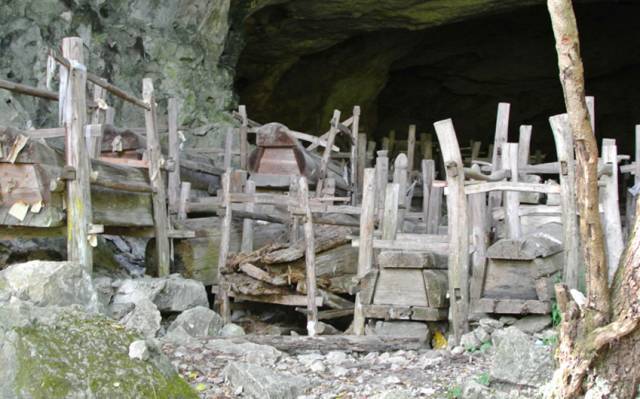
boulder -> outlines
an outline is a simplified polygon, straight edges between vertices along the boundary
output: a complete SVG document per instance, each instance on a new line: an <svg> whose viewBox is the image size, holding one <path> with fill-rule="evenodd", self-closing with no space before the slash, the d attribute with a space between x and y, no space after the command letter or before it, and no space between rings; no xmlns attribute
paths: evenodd
<svg viewBox="0 0 640 399"><path fill-rule="evenodd" d="M536 343L533 338L515 327L509 327L498 334L494 333L494 337L499 336L497 341L490 371L492 380L521 385L539 387L549 381L555 368L551 347Z"/></svg>
<svg viewBox="0 0 640 399"><path fill-rule="evenodd" d="M513 326L528 334L534 334L540 332L550 326L551 326L552 322L550 316L546 315L530 315L522 318L514 322Z"/></svg>
<svg viewBox="0 0 640 399"><path fill-rule="evenodd" d="M489 318L483 318L479 320L479 325L486 330L489 334L493 333L494 330L500 329L504 327L504 323L498 320L493 319Z"/></svg>
<svg viewBox="0 0 640 399"><path fill-rule="evenodd" d="M138 340L133 342L129 346L129 356L131 359L146 360L149 358L149 349L145 340Z"/></svg>
<svg viewBox="0 0 640 399"><path fill-rule="evenodd" d="M181 312L199 306L208 307L208 299L204 285L200 282L195 280L185 279L176 274L165 278L158 278L146 277L134 279L128 279L117 282L118 288L114 295L112 302L113 304L134 303L141 298L146 298L153 302L161 312Z"/></svg>
<svg viewBox="0 0 640 399"><path fill-rule="evenodd" d="M4 297L11 296L33 303L37 306L58 306L81 305L86 311L97 312L100 308L98 297L90 276L79 264L71 262L31 261L24 263L11 265L0 272L0 290L4 292Z"/></svg>
<svg viewBox="0 0 640 399"><path fill-rule="evenodd" d="M228 323L221 329L219 335L224 337L237 336L241 336L245 335L245 333L244 329L240 326L234 323Z"/></svg>
<svg viewBox="0 0 640 399"><path fill-rule="evenodd" d="M484 327L480 326L474 330L474 334L478 340L481 344L492 341L491 340L491 335Z"/></svg>
<svg viewBox="0 0 640 399"><path fill-rule="evenodd" d="M155 304L148 299L144 298L140 298L134 304L133 309L120 320L120 323L130 330L136 331L146 337L155 337L156 333L160 330L162 317Z"/></svg>
<svg viewBox="0 0 640 399"><path fill-rule="evenodd" d="M462 335L460 339L460 346L461 346L467 350L472 350L478 348L482 343L478 338L475 333L476 332L472 331Z"/></svg>
<svg viewBox="0 0 640 399"><path fill-rule="evenodd" d="M281 374L266 368L247 363L235 362L230 362L223 371L224 376L228 379L233 386L237 388L242 387L243 391L248 397L258 399L294 399L302 394L307 385L306 381L302 378L294 376Z"/></svg>
<svg viewBox="0 0 640 399"><path fill-rule="evenodd" d="M224 324L222 318L214 311L206 307L200 306L187 310L180 314L168 328L169 333L177 329L181 329L182 330L192 337L197 338L219 335L220 332Z"/></svg>
<svg viewBox="0 0 640 399"><path fill-rule="evenodd" d="M99 398L132 398L153 397L178 398L197 398L196 394L176 373L167 359L157 349L149 350L148 360L135 360L130 358L129 349L132 343L140 338L136 335L121 328L111 320L101 315L84 313L79 306L67 307L40 307L15 299L11 303L0 305L0 393L1 398L34 397L53 399L90 397Z"/></svg>

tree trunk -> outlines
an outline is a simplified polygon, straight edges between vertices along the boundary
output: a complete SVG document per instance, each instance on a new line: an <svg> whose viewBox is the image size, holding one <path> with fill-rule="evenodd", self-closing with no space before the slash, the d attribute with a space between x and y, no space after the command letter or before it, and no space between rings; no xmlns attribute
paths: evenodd
<svg viewBox="0 0 640 399"><path fill-rule="evenodd" d="M568 116L574 138L576 154L576 190L580 223L580 233L586 270L587 299L561 284L556 286L556 297L562 316L560 331L560 342L557 354L559 365L547 394L548 398L575 398L599 380L608 386L608 392L595 397L635 398L640 376L640 368L636 366L640 360L640 330L638 326L640 318L640 224L636 223L617 272L610 292L608 284L603 235L598 208L597 164L598 160L597 144L589 119L585 99L583 65L580 56L577 26L571 0L547 0L556 42L560 75ZM614 321L606 324L610 318Z"/></svg>

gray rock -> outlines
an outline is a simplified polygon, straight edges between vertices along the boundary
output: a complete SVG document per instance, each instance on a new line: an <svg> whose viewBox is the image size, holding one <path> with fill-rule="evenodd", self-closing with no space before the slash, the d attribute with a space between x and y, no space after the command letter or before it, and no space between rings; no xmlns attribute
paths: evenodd
<svg viewBox="0 0 640 399"><path fill-rule="evenodd" d="M460 355L464 353L465 352L465 348L462 346L457 346L451 349L451 354L454 355Z"/></svg>
<svg viewBox="0 0 640 399"><path fill-rule="evenodd" d="M504 327L504 323L498 320L493 319L489 318L484 318L479 320L479 325L486 330L489 334L493 333L494 330L503 328Z"/></svg>
<svg viewBox="0 0 640 399"><path fill-rule="evenodd" d="M147 343L143 340L138 340L133 342L129 346L129 356L131 359L146 360L150 357L149 349Z"/></svg>
<svg viewBox="0 0 640 399"><path fill-rule="evenodd" d="M139 338L119 327L112 321L101 315L85 313L79 306L65 307L39 307L17 299L8 304L0 305L0 394L0 398L37 397L54 399L71 398L124 398L167 397L198 398L189 386L176 374L168 360L158 350L149 350L149 358L144 361L131 359L128 355L130 345Z"/></svg>
<svg viewBox="0 0 640 399"><path fill-rule="evenodd" d="M406 321L377 321L372 328L369 324L366 328L366 334L368 335L391 336L416 338L428 340L430 337L430 332L426 323Z"/></svg>
<svg viewBox="0 0 640 399"><path fill-rule="evenodd" d="M474 330L474 333L476 337L481 344L483 343L490 342L491 340L491 336L489 332L483 327L479 327Z"/></svg>
<svg viewBox="0 0 640 399"><path fill-rule="evenodd" d="M208 307L209 305L205 288L202 282L195 280L187 279L183 278L178 275L172 275L165 279L165 283L163 288L155 297L154 302L161 312L180 312L200 306L204 307Z"/></svg>
<svg viewBox="0 0 640 399"><path fill-rule="evenodd" d="M93 283L98 296L97 297L99 302L101 306L101 313L107 313L109 308L110 303L114 293L114 289L112 285L112 278L105 276L93 277Z"/></svg>
<svg viewBox="0 0 640 399"><path fill-rule="evenodd" d="M501 322L506 326L509 326L514 324L518 319L512 316L501 316L499 320Z"/></svg>
<svg viewBox="0 0 640 399"><path fill-rule="evenodd" d="M478 348L482 343L477 337L473 331L467 333L462 335L460 339L460 346L461 346L467 350L472 350Z"/></svg>
<svg viewBox="0 0 640 399"><path fill-rule="evenodd" d="M302 394L307 385L304 379L297 377L278 373L269 369L251 364L238 362L230 362L223 371L224 375L235 388L242 387L245 394L249 397L257 399L293 399Z"/></svg>
<svg viewBox="0 0 640 399"><path fill-rule="evenodd" d="M245 333L244 329L240 326L236 324L232 323L227 323L229 324L224 325L222 329L220 331L219 335L224 337L237 336L241 336L245 335Z"/></svg>
<svg viewBox="0 0 640 399"><path fill-rule="evenodd" d="M187 310L180 314L168 328L169 333L178 328L182 328L188 335L198 338L218 335L224 324L222 318L214 311L206 307L200 306Z"/></svg>
<svg viewBox="0 0 640 399"><path fill-rule="evenodd" d="M327 323L321 322L323 321L319 321L316 323L315 330L317 335L338 335L342 334L342 332L333 326Z"/></svg>
<svg viewBox="0 0 640 399"><path fill-rule="evenodd" d="M28 301L38 306L67 306L76 304L81 306L89 312L96 312L101 308L98 299L98 295L94 287L90 276L79 264L71 262L32 261L24 263L11 265L0 272L0 278L3 282L0 287L4 292L20 299Z"/></svg>
<svg viewBox="0 0 640 399"><path fill-rule="evenodd" d="M140 298L134 305L134 309L124 316L120 321L127 329L136 331L146 337L155 337L156 333L160 330L161 324L161 315L154 303L145 298Z"/></svg>
<svg viewBox="0 0 640 399"><path fill-rule="evenodd" d="M516 321L513 326L528 334L532 334L537 333L552 325L550 316L546 315L530 315L522 318Z"/></svg>
<svg viewBox="0 0 640 399"><path fill-rule="evenodd" d="M533 338L515 327L509 327L503 331L497 344L493 357L490 372L492 379L513 384L524 385L539 387L549 381L555 367L550 347L535 343Z"/></svg>
<svg viewBox="0 0 640 399"><path fill-rule="evenodd" d="M211 339L206 342L205 347L210 350L217 353L241 358L243 361L254 364L269 365L275 364L277 360L281 358L284 354L273 347L266 345L261 345L248 342L242 343L235 343L228 340L221 340Z"/></svg>
<svg viewBox="0 0 640 399"><path fill-rule="evenodd" d="M336 365L344 363L347 359L347 354L346 356L345 352L339 351L331 351L325 356L326 360L328 363Z"/></svg>
<svg viewBox="0 0 640 399"><path fill-rule="evenodd" d="M309 370L314 372L317 373L322 373L326 371L326 367L325 366L321 360L317 360L308 365Z"/></svg>
<svg viewBox="0 0 640 399"><path fill-rule="evenodd" d="M484 386L473 379L469 379L471 380L466 381L462 389L462 394L461 399L487 399L490 394L488 387Z"/></svg>
<svg viewBox="0 0 640 399"><path fill-rule="evenodd" d="M372 396L372 399L411 399L415 397L410 391L401 389L395 389L387 391Z"/></svg>

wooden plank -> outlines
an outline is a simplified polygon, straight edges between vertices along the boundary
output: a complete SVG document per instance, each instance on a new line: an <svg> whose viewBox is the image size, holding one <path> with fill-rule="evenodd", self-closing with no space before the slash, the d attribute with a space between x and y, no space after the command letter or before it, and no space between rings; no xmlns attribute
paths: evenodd
<svg viewBox="0 0 640 399"><path fill-rule="evenodd" d="M217 269L218 281L218 287L217 300L220 314L226 324L230 319L230 313L229 290L228 285L224 278L223 270L225 267L227 258L229 251L231 233L232 211L230 198L231 182L231 171L229 170L222 175L222 200L225 211L220 228L221 232L220 247L218 258L218 265Z"/></svg>
<svg viewBox="0 0 640 399"><path fill-rule="evenodd" d="M368 167L367 162L367 137L365 133L359 133L358 144L357 177L359 193L361 196L364 174L364 168ZM356 200L351 204L357 205Z"/></svg>
<svg viewBox="0 0 640 399"><path fill-rule="evenodd" d="M415 155L416 135L416 125L409 125L407 144L407 159L408 157L407 171L411 177L412 171L413 173Z"/></svg>
<svg viewBox="0 0 640 399"><path fill-rule="evenodd" d="M309 336L315 336L318 318L317 313L317 307L315 302L316 292L315 247L314 239L313 222L309 205L309 188L305 177L300 177L298 185L299 200L302 207L306 209L304 223L305 249L305 264L307 299L307 330Z"/></svg>
<svg viewBox="0 0 640 399"><path fill-rule="evenodd" d="M308 302L308 297L304 295L297 295L293 294L283 295L250 295L231 292L230 291L229 296L234 298L237 301L246 301L266 303L277 304L287 306L305 306ZM315 306L319 307L323 305L323 300L321 296L315 297Z"/></svg>
<svg viewBox="0 0 640 399"><path fill-rule="evenodd" d="M503 299L497 299L483 298L474 303L472 312L477 313L519 314L549 314L551 311L551 302L535 300Z"/></svg>
<svg viewBox="0 0 640 399"><path fill-rule="evenodd" d="M351 186L352 187L351 196L352 204L356 204L358 196L359 185L360 183L358 179L359 157L360 136L359 133L360 106L354 106L353 111L353 121L351 127L351 132L352 136L350 164Z"/></svg>
<svg viewBox="0 0 640 399"><path fill-rule="evenodd" d="M393 182L398 184L398 190L399 194L398 201L398 227L401 232L403 230L403 226L405 210L409 207L407 203L407 195L406 197L408 180L407 171L407 167L408 161L406 156L404 153L400 153L394 162L394 171Z"/></svg>
<svg viewBox="0 0 640 399"><path fill-rule="evenodd" d="M229 127L226 132L225 139L225 143L223 163L223 167L225 171L229 171L231 167L232 161L232 157L233 135L233 128Z"/></svg>
<svg viewBox="0 0 640 399"><path fill-rule="evenodd" d="M521 125L519 133L518 150L518 167L520 168L528 165L530 156L530 145L532 130L532 125Z"/></svg>
<svg viewBox="0 0 640 399"><path fill-rule="evenodd" d="M562 210L563 239L565 260L563 273L564 281L570 289L578 289L578 280L580 259L579 254L579 243L575 185L575 164L573 140L567 116L566 114L560 114L549 118L556 146L557 157L560 165L560 194Z"/></svg>
<svg viewBox="0 0 640 399"><path fill-rule="evenodd" d="M448 289L447 285L448 281L447 270L434 270L426 269L422 270L425 288L426 290L428 306L432 308L447 308L448 306L447 293Z"/></svg>
<svg viewBox="0 0 640 399"><path fill-rule="evenodd" d="M508 238L514 239L518 239L522 236L519 215L519 205L520 193L509 191L505 191L504 195L505 225ZM514 143L503 143L502 156L503 168L510 170L511 174L511 183L518 183L518 144Z"/></svg>
<svg viewBox="0 0 640 399"><path fill-rule="evenodd" d="M551 194L557 194L562 192L561 188L556 185L548 184L530 183L502 181L496 182L485 182L469 184L464 186L464 190L467 195L497 191L509 191L525 193L528 192L533 192Z"/></svg>
<svg viewBox="0 0 640 399"><path fill-rule="evenodd" d="M170 213L175 213L178 211L181 187L180 186L181 181L180 170L180 143L178 129L178 114L179 112L177 99L171 97L168 101L168 156L173 162L174 166L173 170L168 173L168 191L169 209Z"/></svg>
<svg viewBox="0 0 640 399"><path fill-rule="evenodd" d="M238 112L241 118L241 125L239 129L240 156L240 168L243 170L248 170L248 141L247 137L248 129L248 119L246 107L245 105L240 105Z"/></svg>
<svg viewBox="0 0 640 399"><path fill-rule="evenodd" d="M609 176L605 175L601 178L605 184L600 190L600 196L604 211L602 215L607 256L609 282L611 283L619 264L620 258L624 249L619 203L618 184L618 171L617 148L615 139L603 139L602 146L602 160L605 164L610 165L614 172Z"/></svg>
<svg viewBox="0 0 640 399"><path fill-rule="evenodd" d="M157 127L157 120L155 99L153 83L149 77L143 80L143 98L150 110L145 110L145 123L147 131L146 135L148 159L149 163L149 180L154 192L152 198L153 204L154 224L156 235L156 245L158 264L158 270L159 276L167 276L170 272L170 243L167 233L169 229L169 223L167 215L166 200L166 191L163 175L161 170L162 156Z"/></svg>
<svg viewBox="0 0 640 399"><path fill-rule="evenodd" d="M502 169L502 144L508 142L508 131L510 107L510 103L499 103L497 112L495 133L493 147L493 152L491 160L491 171L495 172ZM501 205L502 197L501 193L489 193L489 212L495 207L499 207Z"/></svg>
<svg viewBox="0 0 640 399"><path fill-rule="evenodd" d="M323 184L327 176L328 166L331 153L331 148L329 148L333 145L336 136L339 131L337 127L340 122L340 118L341 114L339 110L334 110L333 115L331 122L331 127L328 134L327 141L327 145L324 150L321 158L317 184L316 187L316 196L321 196Z"/></svg>
<svg viewBox="0 0 640 399"><path fill-rule="evenodd" d="M383 150L377 152L376 165L375 163L376 177L376 188L382 193L386 193L386 188L388 181L388 169L389 165L388 162L389 160L387 155L389 151ZM379 219L382 220L384 212L385 206L385 201L386 195L380 195L377 202L378 216Z"/></svg>
<svg viewBox="0 0 640 399"><path fill-rule="evenodd" d="M473 252L471 256L470 302L478 300L481 295L482 285L485 277L486 269L486 255L489 239L489 230L486 217L487 199L486 193L472 194L468 197L469 207L469 214L471 226L471 237Z"/></svg>
<svg viewBox="0 0 640 399"><path fill-rule="evenodd" d="M395 240L398 229L398 224L399 220L398 216L399 196L400 185L396 183L391 183L386 185L385 196L385 206L382 224L382 239L391 241Z"/></svg>
<svg viewBox="0 0 640 399"><path fill-rule="evenodd" d="M432 185L432 186L429 198L429 203L428 216L426 222L426 234L438 234L440 229L440 225L442 213L442 203L444 192L444 187L439 186Z"/></svg>
<svg viewBox="0 0 640 399"><path fill-rule="evenodd" d="M429 219L429 206L433 180L435 175L435 164L433 160L423 159L421 165L422 175L421 173L422 181L423 215L423 218L425 225ZM424 230L427 231L428 229Z"/></svg>
<svg viewBox="0 0 640 399"><path fill-rule="evenodd" d="M375 291L373 302L374 304L404 306L428 306L426 289L424 284L422 270L418 269L381 269Z"/></svg>
<svg viewBox="0 0 640 399"><path fill-rule="evenodd" d="M77 262L91 274L93 264L93 258L92 249L89 243L89 229L93 219L90 186L90 166L84 134L84 127L86 120L86 68L83 64L83 41L77 37L63 38L62 45L63 56L70 60L70 67L64 72L65 80L61 78L60 95L64 100L60 102L62 123L66 133L65 146L66 165L75 171L75 178L67 181L67 256L69 261Z"/></svg>
<svg viewBox="0 0 640 399"><path fill-rule="evenodd" d="M452 121L448 119L434 123L446 171L449 192L447 198L449 249L448 265L449 275L450 321L455 343L459 342L461 335L468 330L469 282L469 254L467 204L464 183L464 171L458 143Z"/></svg>
<svg viewBox="0 0 640 399"><path fill-rule="evenodd" d="M58 101L59 96L56 92L44 89L34 87L27 85L16 83L2 79L0 79L0 88L8 90L17 93L47 99L47 100Z"/></svg>
<svg viewBox="0 0 640 399"><path fill-rule="evenodd" d="M376 204L376 170L372 168L368 168L364 170L363 183L362 212L360 218L360 237L361 243L358 254L358 264L357 277L363 277L372 270L373 258L373 233L375 228ZM363 301L360 293L356 293L353 326L354 335L364 335L364 325L365 321L362 309Z"/></svg>
<svg viewBox="0 0 640 399"><path fill-rule="evenodd" d="M241 252L245 253L249 253L253 251L254 221L246 217L243 221L242 233L241 248ZM249 195L255 194L255 189L256 189L254 181L248 180L245 184L245 193ZM253 212L255 209L255 205L249 202L245 204L245 208L247 212Z"/></svg>

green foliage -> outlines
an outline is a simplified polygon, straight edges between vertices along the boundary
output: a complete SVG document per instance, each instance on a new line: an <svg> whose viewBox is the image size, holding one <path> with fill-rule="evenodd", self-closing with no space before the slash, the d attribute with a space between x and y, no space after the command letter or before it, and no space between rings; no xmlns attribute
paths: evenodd
<svg viewBox="0 0 640 399"><path fill-rule="evenodd" d="M459 386L453 386L455 387L450 387L447 392L447 399L457 399L462 397L462 388Z"/></svg>
<svg viewBox="0 0 640 399"><path fill-rule="evenodd" d="M480 347L479 350L481 353L485 353L492 347L492 343L490 341L486 341L488 342L484 342Z"/></svg>
<svg viewBox="0 0 640 399"><path fill-rule="evenodd" d="M551 310L552 325L555 327L559 325L561 323L562 319L560 311L556 301L554 301L556 300L552 301L552 312Z"/></svg>
<svg viewBox="0 0 640 399"><path fill-rule="evenodd" d="M546 338L543 338L542 341L545 346L550 346L554 347L557 346L558 342L558 339L556 335Z"/></svg>
<svg viewBox="0 0 640 399"><path fill-rule="evenodd" d="M484 386L489 386L490 384L490 376L488 372L483 372L483 373L477 376L476 378L476 382Z"/></svg>

